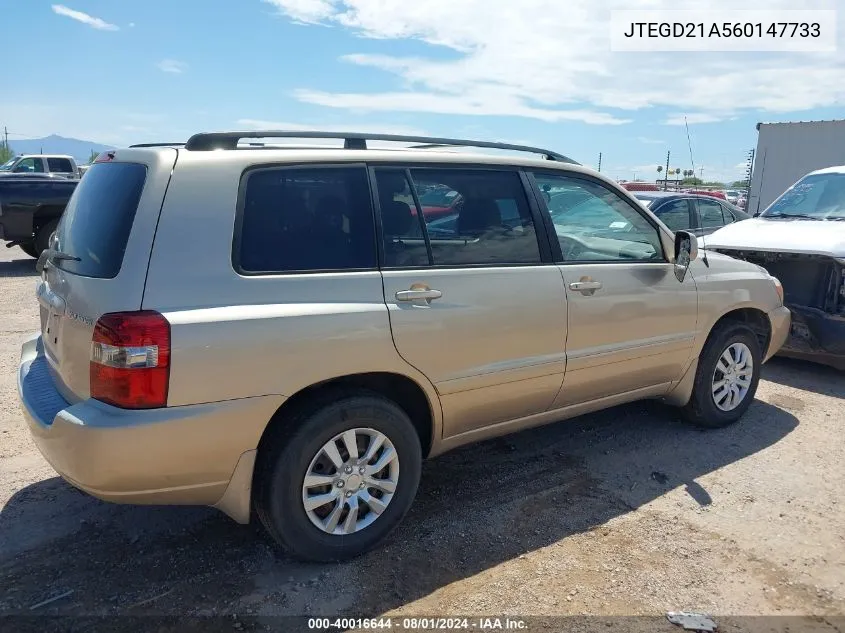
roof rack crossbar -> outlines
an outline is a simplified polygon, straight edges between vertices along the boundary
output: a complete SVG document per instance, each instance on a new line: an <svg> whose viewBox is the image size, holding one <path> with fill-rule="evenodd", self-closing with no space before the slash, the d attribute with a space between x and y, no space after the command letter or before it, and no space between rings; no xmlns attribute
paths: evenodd
<svg viewBox="0 0 845 633"><path fill-rule="evenodd" d="M405 135L353 133L313 131L277 130L255 130L251 131L202 133L193 135L184 145L186 150L203 151L237 149L239 141L246 138L299 138L322 139L343 139L345 149L367 149L367 141L389 141L424 144L420 147L470 147L517 151L539 154L548 160L576 164L580 164L565 156L553 151L541 148L505 143L460 139Z"/></svg>
<svg viewBox="0 0 845 633"><path fill-rule="evenodd" d="M129 146L129 148L144 148L167 147L179 147L187 145L185 142L178 142L176 143L148 143L134 144Z"/></svg>

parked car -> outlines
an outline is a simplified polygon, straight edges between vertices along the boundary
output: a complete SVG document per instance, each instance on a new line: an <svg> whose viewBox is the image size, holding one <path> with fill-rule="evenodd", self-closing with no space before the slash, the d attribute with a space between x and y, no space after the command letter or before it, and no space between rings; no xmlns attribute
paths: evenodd
<svg viewBox="0 0 845 633"><path fill-rule="evenodd" d="M0 240L7 241L7 247L18 246L30 256L37 257L46 249L50 236L56 228L60 218L79 181L50 177L46 174L15 174L0 178Z"/></svg>
<svg viewBox="0 0 845 633"><path fill-rule="evenodd" d="M725 197L728 202L735 205L741 194L741 192L737 190L727 190L723 193L725 193Z"/></svg>
<svg viewBox="0 0 845 633"><path fill-rule="evenodd" d="M358 555L382 541L407 513L417 490L423 459L469 443L644 398L656 398L680 407L690 422L710 429L735 423L752 403L763 363L781 348L791 323L777 280L757 266L714 253L701 263L693 234L672 231L615 182L550 150L449 139L451 147L477 146L542 153L547 159L448 151L367 150L367 140L444 144L444 139L382 135L343 135L345 149L249 149L240 139L272 136L325 138L327 133L261 132L196 134L183 147L123 148L100 157L81 180L38 268L42 331L23 343L18 380L19 398L35 442L52 466L73 485L101 499L123 503L212 505L245 524L253 510L272 536L301 558L336 561ZM428 231L416 192L438 187L458 192L465 200L452 230Z"/></svg>
<svg viewBox="0 0 845 633"><path fill-rule="evenodd" d="M18 155L0 166L0 177L10 174L47 174L58 177L73 179L77 179L82 175L73 157L66 155L52 155L40 154L38 155Z"/></svg>
<svg viewBox="0 0 845 633"><path fill-rule="evenodd" d="M698 236L707 235L728 224L749 219L751 216L726 201L722 201L712 197L698 194L662 192L636 192L635 196L643 203L673 231L686 230Z"/></svg>
<svg viewBox="0 0 845 633"><path fill-rule="evenodd" d="M727 226L708 237L706 246L719 252L760 265L783 280L786 304L793 314L791 334L780 354L823 363L845 371L845 165L811 172L789 188L757 217L736 225Z"/></svg>
<svg viewBox="0 0 845 633"><path fill-rule="evenodd" d="M727 201L727 197L725 192L716 190L698 189L689 189L685 191L687 193L700 195L713 197L718 199Z"/></svg>

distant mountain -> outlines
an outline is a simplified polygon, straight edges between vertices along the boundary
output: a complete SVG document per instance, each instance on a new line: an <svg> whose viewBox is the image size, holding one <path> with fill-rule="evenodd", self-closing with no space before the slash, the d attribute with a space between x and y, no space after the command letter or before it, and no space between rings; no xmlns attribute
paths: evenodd
<svg viewBox="0 0 845 633"><path fill-rule="evenodd" d="M114 147L83 140L53 135L42 138L15 140L10 140L9 144L14 154L37 154L41 153L50 154L64 154L72 156L81 164L86 164L92 151L99 153L114 148Z"/></svg>

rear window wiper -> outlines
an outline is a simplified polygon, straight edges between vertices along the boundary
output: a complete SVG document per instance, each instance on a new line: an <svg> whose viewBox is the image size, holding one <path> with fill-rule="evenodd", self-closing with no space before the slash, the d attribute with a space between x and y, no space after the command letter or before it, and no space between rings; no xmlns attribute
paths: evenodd
<svg viewBox="0 0 845 633"><path fill-rule="evenodd" d="M36 272L41 273L47 261L81 261L81 258L55 249L45 249L41 254L36 264Z"/></svg>

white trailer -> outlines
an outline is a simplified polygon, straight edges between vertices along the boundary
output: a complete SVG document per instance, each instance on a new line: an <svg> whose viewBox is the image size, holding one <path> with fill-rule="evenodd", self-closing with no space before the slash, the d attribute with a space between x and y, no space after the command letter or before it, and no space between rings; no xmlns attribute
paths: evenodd
<svg viewBox="0 0 845 633"><path fill-rule="evenodd" d="M758 141L754 159L754 166L746 212L753 214L762 211L782 193L809 172L828 167L845 165L845 120L772 123L757 123Z"/></svg>

